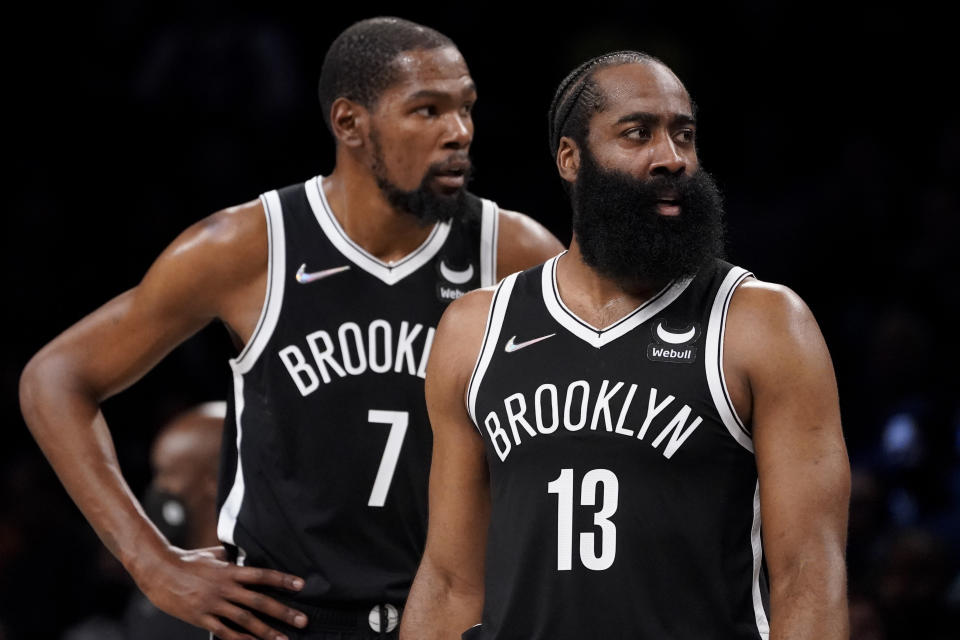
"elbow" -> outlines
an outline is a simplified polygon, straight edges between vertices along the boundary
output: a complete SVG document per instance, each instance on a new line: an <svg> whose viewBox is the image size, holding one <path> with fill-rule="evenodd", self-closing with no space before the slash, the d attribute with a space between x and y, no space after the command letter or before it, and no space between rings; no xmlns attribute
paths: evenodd
<svg viewBox="0 0 960 640"><path fill-rule="evenodd" d="M424 573L423 581L431 583L433 592L448 598L453 598L465 601L478 600L482 601L484 592L483 570L479 567L474 567L474 571L467 570L468 566L452 565L448 563L437 562L426 553L421 563L420 572Z"/></svg>
<svg viewBox="0 0 960 640"><path fill-rule="evenodd" d="M785 566L771 572L771 582L770 589L771 601L784 600L794 600L799 597L814 599L822 606L832 608L846 603L846 564L842 545L829 543L817 552L811 551L795 558Z"/></svg>
<svg viewBox="0 0 960 640"><path fill-rule="evenodd" d="M70 359L48 346L33 356L22 371L19 382L19 400L21 413L32 434L37 437L47 421L43 417L55 414L71 389L75 391L80 389L74 368L70 363Z"/></svg>
<svg viewBox="0 0 960 640"><path fill-rule="evenodd" d="M849 637L849 615L846 592L846 574L842 554L840 558L834 557L824 562L799 563L791 574L778 576L771 572L770 598L770 638L816 638L820 640L840 640Z"/></svg>
<svg viewBox="0 0 960 640"><path fill-rule="evenodd" d="M45 363L45 359L42 352L33 357L27 364L21 373L19 381L19 402L21 412L29 428L34 421L33 417L37 415L41 401Z"/></svg>

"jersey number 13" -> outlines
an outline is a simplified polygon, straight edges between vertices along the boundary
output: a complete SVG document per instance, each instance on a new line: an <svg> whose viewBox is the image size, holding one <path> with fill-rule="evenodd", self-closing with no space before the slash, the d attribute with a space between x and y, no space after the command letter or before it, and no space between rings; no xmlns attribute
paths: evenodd
<svg viewBox="0 0 960 640"><path fill-rule="evenodd" d="M593 524L601 529L600 551L597 555L594 532L584 532L579 534L579 550L580 560L586 568L597 571L608 569L613 564L616 553L616 526L609 520L616 512L618 504L619 484L616 476L612 471L605 469L594 469L587 472L582 478L579 505L592 507L596 506L598 490L602 484L603 503L593 516ZM574 477L574 469L562 469L558 478L547 484L548 493L558 495L557 564L557 569L561 571L572 569L573 543Z"/></svg>

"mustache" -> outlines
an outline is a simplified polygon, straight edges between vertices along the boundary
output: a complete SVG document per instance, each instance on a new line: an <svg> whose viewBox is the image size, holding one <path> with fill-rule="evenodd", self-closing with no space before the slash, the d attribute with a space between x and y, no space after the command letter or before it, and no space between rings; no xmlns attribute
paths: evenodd
<svg viewBox="0 0 960 640"><path fill-rule="evenodd" d="M438 162L432 163L427 170L427 178L438 175L451 174L462 174L468 177L473 169L472 163L467 153L463 151L458 151L453 153L443 160Z"/></svg>
<svg viewBox="0 0 960 640"><path fill-rule="evenodd" d="M637 204L651 206L662 201L676 202L682 205L690 201L697 188L697 183L700 176L696 174L666 174L640 179L621 171L608 171L609 176L617 183L619 188L629 192Z"/></svg>

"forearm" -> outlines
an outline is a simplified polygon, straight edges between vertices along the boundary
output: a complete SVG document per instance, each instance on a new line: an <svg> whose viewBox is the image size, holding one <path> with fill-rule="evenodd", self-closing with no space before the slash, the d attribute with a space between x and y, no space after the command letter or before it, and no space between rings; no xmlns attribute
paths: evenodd
<svg viewBox="0 0 960 640"><path fill-rule="evenodd" d="M405 607L400 633L400 640L460 640L462 633L472 626L480 622L483 603L482 584L470 585L457 582L455 578L441 571L425 556L418 572Z"/></svg>
<svg viewBox="0 0 960 640"><path fill-rule="evenodd" d="M168 543L146 517L122 475L108 427L95 399L78 385L69 383L64 379L70 375L54 363L31 363L24 372L20 387L21 407L26 424L68 493L106 546L136 578L137 565L146 563L163 552Z"/></svg>
<svg viewBox="0 0 960 640"><path fill-rule="evenodd" d="M800 558L787 570L771 576L770 606L771 610L770 627L771 631L770 640L840 640L849 638L849 623L846 590L846 578L845 563L842 551Z"/></svg>

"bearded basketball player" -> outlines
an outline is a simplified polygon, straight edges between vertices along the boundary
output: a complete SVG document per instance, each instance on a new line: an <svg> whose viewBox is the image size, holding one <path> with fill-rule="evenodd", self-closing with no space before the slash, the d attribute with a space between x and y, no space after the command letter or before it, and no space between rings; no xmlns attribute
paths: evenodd
<svg viewBox="0 0 960 640"><path fill-rule="evenodd" d="M695 110L683 84L665 64L640 52L618 52L587 61L559 86L550 113L551 148L573 207L574 240L567 252L490 288L471 293L449 307L440 324L427 372L427 401L435 434L427 548L411 593L400 637L408 640L465 638L491 640L673 639L678 640L839 639L847 637L844 552L850 477L840 421L835 377L827 348L811 312L796 294L722 260L721 199L711 177L698 165Z"/></svg>

